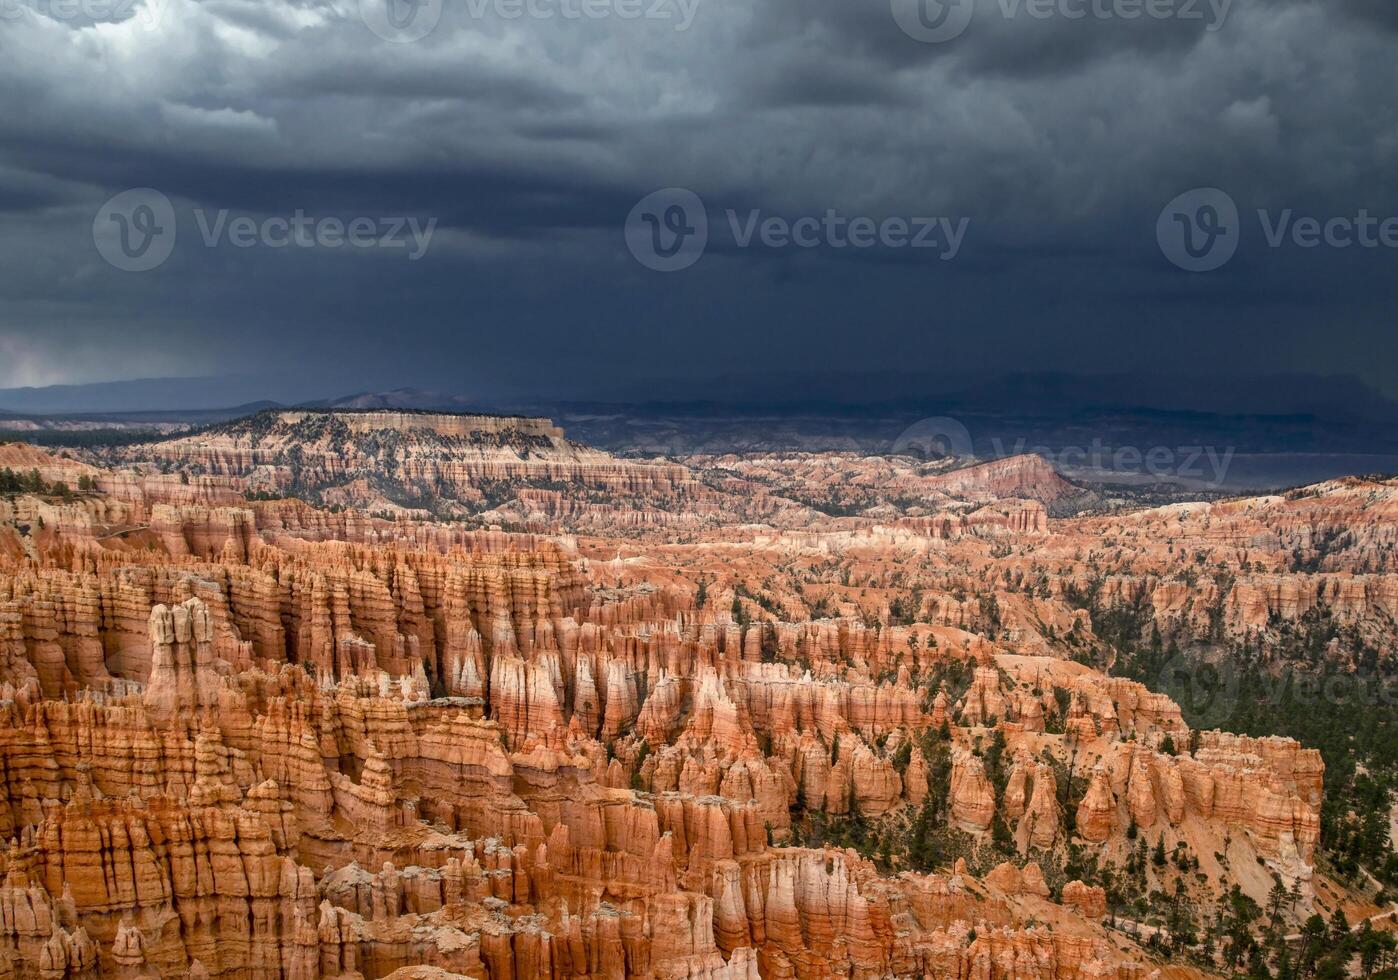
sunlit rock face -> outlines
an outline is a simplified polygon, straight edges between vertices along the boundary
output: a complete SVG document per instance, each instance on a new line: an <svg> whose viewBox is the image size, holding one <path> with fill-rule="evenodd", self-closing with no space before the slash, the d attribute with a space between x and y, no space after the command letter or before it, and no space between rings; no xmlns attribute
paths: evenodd
<svg viewBox="0 0 1398 980"><path fill-rule="evenodd" d="M0 975L20 977L635 977L640 978L1149 977L1151 956L1105 925L1107 892L1065 872L1070 847L1113 867L1147 844L1170 857L1143 870L1153 888L1188 886L1190 901L1206 904L1235 881L1262 903L1275 877L1312 902L1324 770L1318 753L1289 740L1192 731L1170 698L1086 665L1102 647L1079 597L1142 609L1141 629L1253 636L1322 606L1370 639L1391 630L1387 549L1396 534L1390 484L1328 483L1309 495L1058 519L1046 506L1069 493L1035 462L920 473L912 461L772 457L630 462L575 446L540 420L279 415L257 425L84 460L0 446L0 456L95 490L0 497L0 832ZM498 478L543 481L486 502L490 516L528 511L533 533L430 520L431 507L354 508L356 473L391 460L424 495L446 486L463 507ZM852 514L820 512L841 467L853 492L889 471L924 497L868 500ZM325 481L312 500L262 499L292 446L302 471ZM1210 573L1183 576L1179 554ZM1342 521L1352 537L1320 543Z"/></svg>

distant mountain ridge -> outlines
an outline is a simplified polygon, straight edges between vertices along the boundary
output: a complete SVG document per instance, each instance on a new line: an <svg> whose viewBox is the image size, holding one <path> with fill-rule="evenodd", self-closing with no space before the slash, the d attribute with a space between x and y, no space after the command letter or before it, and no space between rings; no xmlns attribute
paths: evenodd
<svg viewBox="0 0 1398 980"><path fill-rule="evenodd" d="M691 382L654 382L627 401L623 389L608 399L488 398L411 386L285 403L316 409L411 411L521 415L554 419L580 442L615 453L678 455L734 452L839 451L869 454L893 453L902 432L928 420L947 420L964 431L976 457L990 459L1036 452L1062 459L1105 459L1088 467L1118 472L1115 456L1138 460L1157 450L1176 460L1198 459L1206 451L1233 460L1227 487L1258 489L1295 485L1343 475L1398 471L1398 403L1353 378L1294 375L1235 379L1133 375L1075 376L1058 371L981 376L735 374L708 388ZM82 414L85 429L93 419L111 419L114 428L165 423L204 426L279 404L263 401L231 408L174 408L151 403L143 411ZM157 400L197 384L204 397L221 388L209 379L167 379L163 382L113 383L127 404L138 395ZM92 403L76 394L84 385L26 391L30 401ZM31 418L55 419L58 414L29 413L30 421L0 430L28 429L39 440L52 423L34 424Z"/></svg>
<svg viewBox="0 0 1398 980"><path fill-rule="evenodd" d="M34 415L218 410L256 403L355 408L405 408L502 411L527 404L619 405L669 411L680 405L795 411L807 407L860 409L869 406L904 409L931 406L1002 413L1051 410L1054 414L1119 410L1234 416L1314 415L1329 420L1398 421L1398 402L1354 376L1309 374L1241 375L1077 374L1055 371L991 374L977 373L847 372L804 373L775 371L740 373L705 379L648 378L569 393L486 398L412 385L388 389L361 388L349 395L308 391L306 382L293 375L181 377L0 389L0 413ZM664 402L655 398L656 391L666 392Z"/></svg>
<svg viewBox="0 0 1398 980"><path fill-rule="evenodd" d="M473 414L499 414L482 405L463 396L446 394L438 391L408 387L380 392L362 392L347 396L301 403L301 407L346 410L365 410L392 409L426 411L446 411Z"/></svg>

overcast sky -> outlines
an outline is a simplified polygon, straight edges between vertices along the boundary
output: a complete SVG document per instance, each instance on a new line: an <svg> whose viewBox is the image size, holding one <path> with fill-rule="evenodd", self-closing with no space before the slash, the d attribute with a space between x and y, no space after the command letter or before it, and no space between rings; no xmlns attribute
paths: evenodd
<svg viewBox="0 0 1398 980"><path fill-rule="evenodd" d="M277 368L329 389L423 385L470 393L599 391L616 382L741 370L1010 369L1353 372L1398 394L1398 247L1298 247L1286 223L1283 245L1270 248L1259 208L1273 221L1398 216L1398 2L1382 0L1154 0L1168 16L1129 16L1148 0L1006 0L979 0L962 34L943 41L919 40L910 0L530 0L448 0L441 11L350 0L0 0L0 387ZM1163 252L1156 230L1167 202L1199 186L1222 189L1238 208L1236 255L1211 272L1184 272ZM653 190L688 189L708 220L707 249L678 271L655 271L632 254L625 225L650 233L633 208ZM813 248L735 241L729 209L738 221L837 217L961 232L956 247L915 248L898 239L864 248L840 247L808 220ZM177 232L163 263L130 272L107 260L117 235L154 227L114 194L149 187L168 199ZM300 213L321 234L327 220L359 224L374 246L285 243L282 228ZM663 246L672 226L667 197L653 214ZM440 18L420 40L384 39L398 22L414 33Z"/></svg>

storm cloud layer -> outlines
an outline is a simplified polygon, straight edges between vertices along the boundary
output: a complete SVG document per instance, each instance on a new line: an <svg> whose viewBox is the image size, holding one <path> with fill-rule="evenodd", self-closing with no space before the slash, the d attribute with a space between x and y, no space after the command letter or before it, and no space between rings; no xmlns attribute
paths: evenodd
<svg viewBox="0 0 1398 980"><path fill-rule="evenodd" d="M274 367L345 388L413 383L477 391L588 392L640 377L762 370L1021 368L1351 371L1398 391L1394 330L1398 251L1382 239L1383 219L1398 217L1398 14L1387 0L960 0L974 9L886 0L453 0L416 7L397 0L0 0L0 386ZM1220 188L1238 207L1237 253L1211 272L1185 272L1163 252L1156 231L1165 204L1194 188ZM701 257L674 272L656 271L632 254L625 224L639 200L661 188L684 188L701 202L709 233ZM178 235L157 268L127 272L102 252L102 235L139 235L148 214L103 212L114 194L149 187L169 201ZM909 247L914 221L965 228L957 249ZM911 35L946 12L970 18L957 36L928 42ZM867 248L831 239L829 217L878 229ZM694 215L659 208L639 234L692 229ZM1372 243L1326 233L1373 216ZM1322 227L1314 245L1297 221Z"/></svg>

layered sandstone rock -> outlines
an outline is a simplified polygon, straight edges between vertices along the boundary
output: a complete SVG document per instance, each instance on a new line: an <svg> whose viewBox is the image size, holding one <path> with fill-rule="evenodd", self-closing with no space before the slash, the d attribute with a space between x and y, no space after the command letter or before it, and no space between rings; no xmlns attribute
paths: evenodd
<svg viewBox="0 0 1398 980"><path fill-rule="evenodd" d="M1187 598L1219 603L1225 625L1328 608L1380 636L1385 586L1341 575L1240 592L1164 578L1161 549L1126 532L1220 536L1219 550L1290 545L1324 513L1299 501L1063 522L1044 509L1065 494L1034 461L962 470L837 459L705 461L702 485L685 467L618 460L575 445L537 421L292 413L131 453L160 454L177 472L97 469L99 492L70 502L21 496L0 512L0 829L13 842L0 858L0 957L14 976L407 977L918 977L1142 979L1146 957L1103 929L1106 893L1058 875L1070 845L1110 868L1130 850L1128 827L1166 845L1222 842L1310 895L1324 776L1318 754L1288 741L1191 732L1170 698L1082 665L1098 643L1081 599L1092 585L1101 604L1137 603L1164 626L1192 621ZM458 502L520 509L552 531L587 525L604 536L510 534L243 496L308 479L348 501L374 492L364 474L391 462L409 487L450 487ZM1012 855L980 882L962 867L918 874L899 844L921 819L985 868ZM874 514L827 519L796 499L838 502L839 473ZM1389 512L1336 488L1377 542ZM1206 852L1197 900L1222 883ZM867 856L824 844L857 841Z"/></svg>
<svg viewBox="0 0 1398 980"><path fill-rule="evenodd" d="M951 783L951 813L953 821L962 829L972 832L982 832L989 829L995 812L995 800L992 786L986 775L982 759L960 749L954 756Z"/></svg>
<svg viewBox="0 0 1398 980"><path fill-rule="evenodd" d="M1106 769L1099 765L1093 769L1087 790L1078 808L1075 821L1076 833L1088 842L1099 843L1106 841L1114 829L1116 820L1116 803Z"/></svg>

